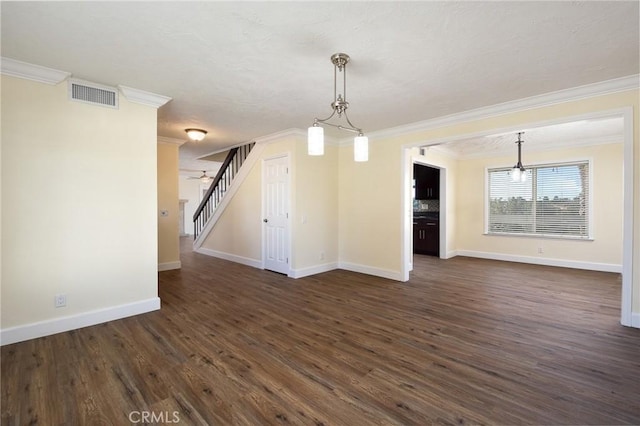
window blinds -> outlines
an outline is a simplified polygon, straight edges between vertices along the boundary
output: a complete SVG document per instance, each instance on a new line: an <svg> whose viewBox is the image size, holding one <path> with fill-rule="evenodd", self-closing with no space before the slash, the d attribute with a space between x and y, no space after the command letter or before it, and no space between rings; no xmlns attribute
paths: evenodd
<svg viewBox="0 0 640 426"><path fill-rule="evenodd" d="M489 204L488 233L527 234L561 237L586 238L590 236L589 223L589 161L533 166L527 168L527 182L511 182L511 169L488 169Z"/></svg>

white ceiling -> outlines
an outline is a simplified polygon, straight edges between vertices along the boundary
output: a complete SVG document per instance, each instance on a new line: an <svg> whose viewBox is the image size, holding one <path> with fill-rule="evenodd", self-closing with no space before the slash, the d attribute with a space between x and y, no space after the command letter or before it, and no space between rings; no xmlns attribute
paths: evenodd
<svg viewBox="0 0 640 426"><path fill-rule="evenodd" d="M158 135L185 140L184 128L199 127L210 132L204 142L186 143L181 148L181 159L187 160L287 128L307 128L315 116L323 117L329 114L333 91L332 66L328 58L335 52L346 52L353 58L348 67L349 116L356 125L369 132L558 90L639 73L639 2L445 2L1 2L2 56L70 72L77 78L114 86L118 84L172 97L172 101L160 108L158 115Z"/></svg>
<svg viewBox="0 0 640 426"><path fill-rule="evenodd" d="M516 144L518 131L523 132L521 139L523 152L561 149L569 147L594 145L612 143L623 143L624 121L621 117L596 119L576 121L526 129L499 134L495 134L457 140L428 148L436 150L459 159L464 159L484 157L495 157L503 155L515 155L517 151Z"/></svg>
<svg viewBox="0 0 640 426"><path fill-rule="evenodd" d="M179 164L179 173L181 176L196 177L200 177L205 171L208 176L215 176L222 164L222 162L217 162L202 160L185 158L181 158Z"/></svg>

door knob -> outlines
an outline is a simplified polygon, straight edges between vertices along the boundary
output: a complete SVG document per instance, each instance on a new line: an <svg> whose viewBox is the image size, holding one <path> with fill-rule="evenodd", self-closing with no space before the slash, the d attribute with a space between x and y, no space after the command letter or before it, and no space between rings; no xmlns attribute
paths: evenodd
<svg viewBox="0 0 640 426"><path fill-rule="evenodd" d="M264 218L266 219L263 219L263 222L266 223L268 222L268 219Z"/></svg>

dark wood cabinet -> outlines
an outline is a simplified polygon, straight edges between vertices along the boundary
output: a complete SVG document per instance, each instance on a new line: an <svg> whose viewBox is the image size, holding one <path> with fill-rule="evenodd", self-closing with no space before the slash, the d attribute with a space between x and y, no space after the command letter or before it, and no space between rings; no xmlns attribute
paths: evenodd
<svg viewBox="0 0 640 426"><path fill-rule="evenodd" d="M435 256L439 256L439 219L433 219L415 218L413 222L413 233L414 253L431 255Z"/></svg>
<svg viewBox="0 0 640 426"><path fill-rule="evenodd" d="M432 203L418 203L414 218L413 225L413 235L414 253L439 256L439 239L440 234L439 229L439 220L437 210L432 213L427 211L428 207L421 207L426 210L421 210L420 204L434 204ZM414 164L415 194L415 200L439 200L440 176L440 169L419 164Z"/></svg>
<svg viewBox="0 0 640 426"><path fill-rule="evenodd" d="M439 177L440 173L439 169L421 165L419 164L414 164L415 194L415 199L420 200L426 200L439 199L439 193L440 181Z"/></svg>

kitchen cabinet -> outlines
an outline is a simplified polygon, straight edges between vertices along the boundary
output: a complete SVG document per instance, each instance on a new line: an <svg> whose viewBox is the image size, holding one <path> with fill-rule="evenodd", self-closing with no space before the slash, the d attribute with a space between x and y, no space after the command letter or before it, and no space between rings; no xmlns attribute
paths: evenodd
<svg viewBox="0 0 640 426"><path fill-rule="evenodd" d="M435 200L439 199L440 175L440 170L438 169L418 164L414 164L415 194L415 199L420 200Z"/></svg>
<svg viewBox="0 0 640 426"><path fill-rule="evenodd" d="M431 255L435 256L439 256L439 219L423 218L414 218L413 225L413 241L414 253Z"/></svg>

